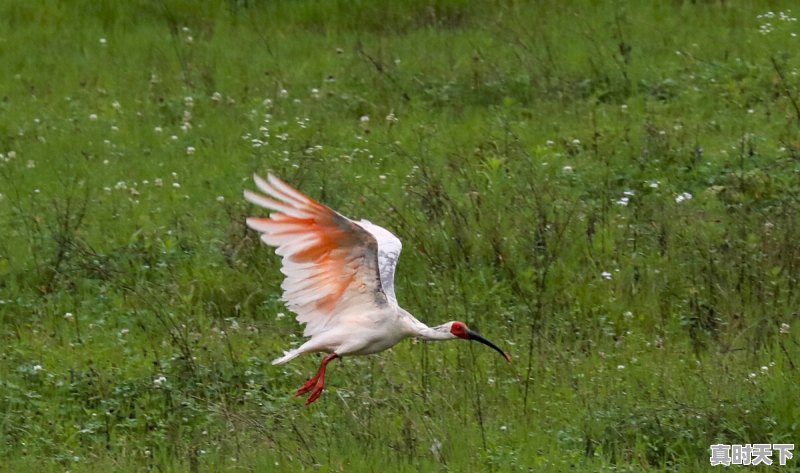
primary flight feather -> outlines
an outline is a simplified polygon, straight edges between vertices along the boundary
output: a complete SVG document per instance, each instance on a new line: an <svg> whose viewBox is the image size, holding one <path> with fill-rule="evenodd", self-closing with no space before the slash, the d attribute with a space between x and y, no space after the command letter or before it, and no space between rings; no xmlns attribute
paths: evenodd
<svg viewBox="0 0 800 473"><path fill-rule="evenodd" d="M391 232L366 220L354 221L305 195L270 173L266 180L254 175L254 181L261 193L244 191L245 198L252 203L273 211L268 218L252 217L246 220L248 226L261 233L262 242L276 248L276 253L282 257L283 299L289 309L295 313L299 322L305 324L304 336L310 337L305 343L274 360L273 364L285 363L305 353L327 352L317 373L296 391L296 396L312 391L305 404L313 403L322 394L327 363L334 359L347 355L368 355L388 349L406 337L415 337L426 340L445 340L459 338L481 342L495 349L510 362L510 356L495 345L471 330L462 322L454 321L435 327L428 327L398 305L394 291L394 274L402 246L400 240Z"/></svg>

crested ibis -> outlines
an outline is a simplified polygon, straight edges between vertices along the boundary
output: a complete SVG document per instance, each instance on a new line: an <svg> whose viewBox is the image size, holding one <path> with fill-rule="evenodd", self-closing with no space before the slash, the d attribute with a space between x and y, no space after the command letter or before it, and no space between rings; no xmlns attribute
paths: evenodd
<svg viewBox="0 0 800 473"><path fill-rule="evenodd" d="M303 335L310 338L297 348L288 351L271 363L280 365L306 353L319 352L326 353L316 374L296 391L296 396L310 392L306 406L318 399L324 389L326 368L330 361L344 356L373 354L388 349L407 337L433 341L459 339L477 341L494 349L510 362L510 355L459 321L452 321L430 328L398 305L394 290L394 273L402 246L400 240L389 231L366 220L352 220L300 192L270 173L266 180L254 174L255 184L264 194L245 190L244 196L249 202L273 211L268 218L254 217L245 220L250 228L261 233L261 241L276 248L276 254L282 257L283 300L299 322L306 325Z"/></svg>

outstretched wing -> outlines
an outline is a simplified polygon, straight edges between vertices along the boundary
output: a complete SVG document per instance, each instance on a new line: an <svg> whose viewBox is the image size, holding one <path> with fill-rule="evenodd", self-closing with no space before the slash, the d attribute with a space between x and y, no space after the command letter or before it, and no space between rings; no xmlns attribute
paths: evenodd
<svg viewBox="0 0 800 473"><path fill-rule="evenodd" d="M354 222L302 193L270 174L266 180L254 175L256 186L267 195L245 190L244 196L250 202L274 211L268 218L251 217L246 220L248 227L260 232L262 241L277 248L276 253L282 257L282 271L286 277L282 285L283 298L290 310L296 313L298 322L307 324L303 335L312 337L345 315L369 311L387 304L396 304L393 289L393 277L395 264L400 252L400 241L388 231L366 221Z"/></svg>
<svg viewBox="0 0 800 473"><path fill-rule="evenodd" d="M363 219L356 223L370 233L376 239L378 246L378 265L381 283L384 292L386 296L392 304L397 304L394 289L394 278L395 270L402 248L401 241L393 234L387 230L366 220Z"/></svg>

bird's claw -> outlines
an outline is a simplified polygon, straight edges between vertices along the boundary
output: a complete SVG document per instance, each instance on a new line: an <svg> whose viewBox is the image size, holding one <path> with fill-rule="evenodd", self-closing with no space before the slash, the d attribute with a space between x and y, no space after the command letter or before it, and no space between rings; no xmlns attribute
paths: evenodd
<svg viewBox="0 0 800 473"><path fill-rule="evenodd" d="M295 396L299 396L308 392L316 386L318 380L318 376L314 376L305 383L295 392Z"/></svg>
<svg viewBox="0 0 800 473"><path fill-rule="evenodd" d="M310 379L302 386L295 392L295 396L299 396L313 390L313 391L305 403L306 406L310 405L320 397L324 388L324 379L318 376L315 376Z"/></svg>
<svg viewBox="0 0 800 473"><path fill-rule="evenodd" d="M314 390L305 403L306 407L318 399L322 393L324 389L324 385L320 385L318 384Z"/></svg>
<svg viewBox="0 0 800 473"><path fill-rule="evenodd" d="M298 396L307 393L313 389L313 391L305 403L306 407L319 398L324 388L325 382L325 373L328 362L339 357L336 353L331 353L324 358L316 375L310 379L296 391L295 396Z"/></svg>

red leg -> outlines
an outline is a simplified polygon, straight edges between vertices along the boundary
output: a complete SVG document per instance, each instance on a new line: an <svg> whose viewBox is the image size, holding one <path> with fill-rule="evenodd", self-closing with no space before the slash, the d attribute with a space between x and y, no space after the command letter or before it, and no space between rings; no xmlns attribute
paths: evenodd
<svg viewBox="0 0 800 473"><path fill-rule="evenodd" d="M322 361L318 371L315 376L310 379L302 386L298 389L295 395L298 396L312 390L314 390L305 404L308 405L315 401L321 394L324 388L326 367L329 362L339 357L336 353L331 353L325 357Z"/></svg>

